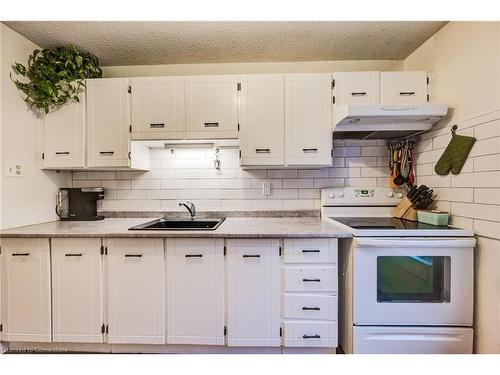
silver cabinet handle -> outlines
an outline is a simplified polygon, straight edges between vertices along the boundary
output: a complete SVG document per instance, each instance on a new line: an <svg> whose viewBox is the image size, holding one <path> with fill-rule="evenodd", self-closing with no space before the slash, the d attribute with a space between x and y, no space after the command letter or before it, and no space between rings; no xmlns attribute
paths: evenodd
<svg viewBox="0 0 500 375"><path fill-rule="evenodd" d="M219 127L219 122L205 122L204 125L204 127Z"/></svg>
<svg viewBox="0 0 500 375"><path fill-rule="evenodd" d="M29 251L28 253L12 253L12 256L28 256L30 255Z"/></svg>
<svg viewBox="0 0 500 375"><path fill-rule="evenodd" d="M402 96L410 96L415 95L415 92L400 92L399 94Z"/></svg>
<svg viewBox="0 0 500 375"><path fill-rule="evenodd" d="M55 152L56 155L68 155L71 153L67 151L63 151L65 152Z"/></svg>
<svg viewBox="0 0 500 375"><path fill-rule="evenodd" d="M257 148L255 149L256 153L269 153L271 152L269 148Z"/></svg>
<svg viewBox="0 0 500 375"><path fill-rule="evenodd" d="M351 95L354 96L366 96L367 94L367 92L352 92Z"/></svg>
<svg viewBox="0 0 500 375"><path fill-rule="evenodd" d="M69 253L65 254L65 257L81 257L82 255L82 253Z"/></svg>
<svg viewBox="0 0 500 375"><path fill-rule="evenodd" d="M310 307L304 306L303 305L302 310L307 311L320 311L320 308L318 307Z"/></svg>
<svg viewBox="0 0 500 375"><path fill-rule="evenodd" d="M114 155L114 151L102 151L98 153L101 155Z"/></svg>
<svg viewBox="0 0 500 375"><path fill-rule="evenodd" d="M142 256L142 254L125 254L125 257L130 257L141 258Z"/></svg>
<svg viewBox="0 0 500 375"><path fill-rule="evenodd" d="M303 337L303 339L320 339L321 337L321 336L317 334L313 335L308 335L304 334Z"/></svg>
<svg viewBox="0 0 500 375"><path fill-rule="evenodd" d="M318 249L304 249L303 248L302 253L320 253L320 250Z"/></svg>
<svg viewBox="0 0 500 375"><path fill-rule="evenodd" d="M188 258L200 258L204 256L201 254L186 254L185 257Z"/></svg>
<svg viewBox="0 0 500 375"><path fill-rule="evenodd" d="M318 149L316 148L303 148L303 152L306 153L317 153L318 151Z"/></svg>
<svg viewBox="0 0 500 375"><path fill-rule="evenodd" d="M163 123L151 123L150 126L150 128L164 128L165 126L165 124Z"/></svg>
<svg viewBox="0 0 500 375"><path fill-rule="evenodd" d="M305 282L321 282L321 279L315 278L316 279L303 278L302 281Z"/></svg>

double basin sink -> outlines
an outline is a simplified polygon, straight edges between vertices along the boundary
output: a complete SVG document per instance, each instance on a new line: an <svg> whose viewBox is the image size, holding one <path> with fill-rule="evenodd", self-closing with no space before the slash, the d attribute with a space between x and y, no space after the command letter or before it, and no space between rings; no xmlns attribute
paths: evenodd
<svg viewBox="0 0 500 375"><path fill-rule="evenodd" d="M225 218L203 218L181 219L168 219L162 218L151 221L129 228L129 230L204 230L208 231L217 229L221 225Z"/></svg>

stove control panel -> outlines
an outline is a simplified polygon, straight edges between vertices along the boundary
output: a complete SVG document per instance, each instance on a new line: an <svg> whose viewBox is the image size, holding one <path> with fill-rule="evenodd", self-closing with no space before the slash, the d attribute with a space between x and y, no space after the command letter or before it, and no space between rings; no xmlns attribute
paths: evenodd
<svg viewBox="0 0 500 375"><path fill-rule="evenodd" d="M326 188L321 190L321 198L322 206L345 206L349 205L356 206L396 206L404 196L404 190L400 189L384 188L368 188L346 187L344 188Z"/></svg>

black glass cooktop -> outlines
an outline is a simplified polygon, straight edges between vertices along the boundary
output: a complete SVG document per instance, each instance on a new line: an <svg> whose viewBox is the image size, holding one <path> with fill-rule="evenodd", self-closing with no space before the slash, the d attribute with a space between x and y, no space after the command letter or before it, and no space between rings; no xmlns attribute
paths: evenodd
<svg viewBox="0 0 500 375"><path fill-rule="evenodd" d="M383 229L418 229L435 230L444 229L448 230L457 228L446 226L437 226L389 217L329 217L332 219L350 227L356 229L382 230Z"/></svg>

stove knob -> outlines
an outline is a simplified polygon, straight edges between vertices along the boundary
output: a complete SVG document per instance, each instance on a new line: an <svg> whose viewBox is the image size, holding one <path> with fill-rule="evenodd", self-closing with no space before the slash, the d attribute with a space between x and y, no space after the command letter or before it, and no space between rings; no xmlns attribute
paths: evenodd
<svg viewBox="0 0 500 375"><path fill-rule="evenodd" d="M392 191L388 191L387 194L386 194L388 198L392 198L394 196L394 192Z"/></svg>
<svg viewBox="0 0 500 375"><path fill-rule="evenodd" d="M342 198L343 196L344 198L344 192L340 192L339 191L338 196Z"/></svg>
<svg viewBox="0 0 500 375"><path fill-rule="evenodd" d="M335 193L334 192L330 192L328 195L328 196L330 199L334 199L335 197Z"/></svg>
<svg viewBox="0 0 500 375"><path fill-rule="evenodd" d="M400 192L399 191L396 195L396 198L401 199L403 198L403 194Z"/></svg>

